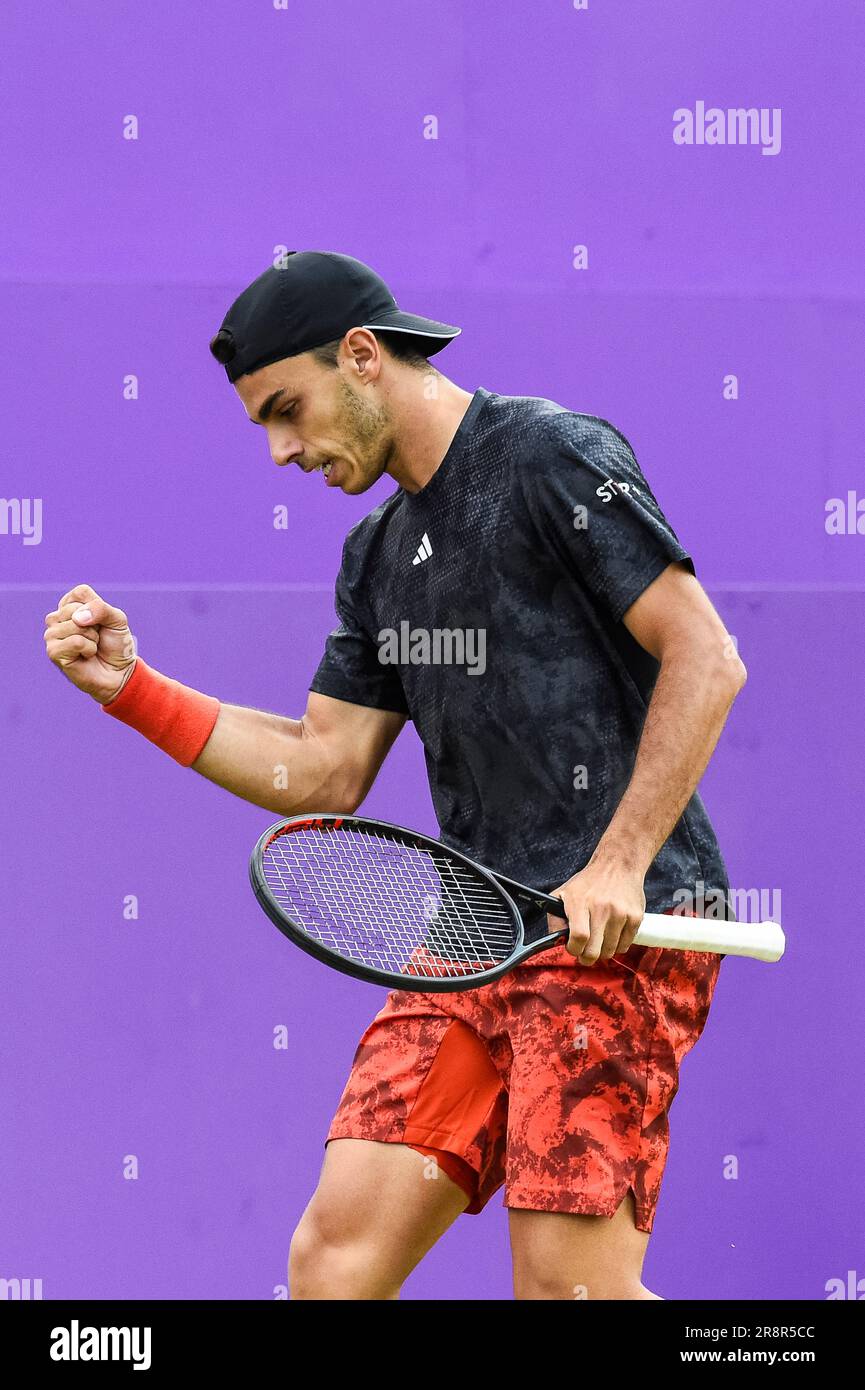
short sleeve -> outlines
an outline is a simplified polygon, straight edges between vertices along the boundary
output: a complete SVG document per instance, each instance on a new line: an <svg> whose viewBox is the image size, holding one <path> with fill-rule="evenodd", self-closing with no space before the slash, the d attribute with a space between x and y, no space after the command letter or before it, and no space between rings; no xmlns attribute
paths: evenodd
<svg viewBox="0 0 865 1390"><path fill-rule="evenodd" d="M611 424L599 418L562 411L548 418L546 434L535 455L526 459L520 471L523 501L534 528L536 543L548 548L561 566L584 583L594 599L618 622L638 596L673 562L681 561L695 574L693 562L657 502L627 440Z"/></svg>
<svg viewBox="0 0 865 1390"><path fill-rule="evenodd" d="M339 624L326 639L325 651L310 685L311 691L359 705L408 714L408 707L395 667L379 662L379 648L365 629L341 567L335 586L335 606Z"/></svg>

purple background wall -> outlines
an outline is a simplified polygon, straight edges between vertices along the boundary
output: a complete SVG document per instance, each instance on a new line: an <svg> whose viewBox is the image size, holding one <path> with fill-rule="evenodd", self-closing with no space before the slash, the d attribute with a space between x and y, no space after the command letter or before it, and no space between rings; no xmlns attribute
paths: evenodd
<svg viewBox="0 0 865 1390"><path fill-rule="evenodd" d="M865 421L861 155L863 10L857 0L695 3L549 0L382 0L360 7L331 0L118 3L78 0L60 8L6 0L0 267L4 433L0 495L43 500L41 543L0 532L3 911L0 1278L42 1278L44 1297L269 1299L284 1281L289 1234L317 1179L323 1138L359 1036L383 992L336 977L291 949L258 911L245 884L247 849L271 817L185 772L79 695L43 658L42 617L67 587L86 580L128 610L142 652L156 667L225 698L297 715L333 617L331 587L345 529L390 489L348 499L294 470L276 471L206 346L230 301L283 247L343 250L375 265L404 307L464 326L437 365L463 387L542 396L611 419L626 433L751 672L703 785L735 886L781 891L788 955L775 968L727 958L703 1040L685 1062L645 1281L667 1298L825 1299L827 1280L865 1274L860 915L865 535L826 533L827 500L865 494L861 447ZM510 1298L507 1226L499 1195L479 1218L462 1217L406 1285L406 1298ZM782 108L782 147L676 145L674 109L706 105ZM371 812L434 829L417 737L407 728L366 804ZM589 246L588 270L571 268L575 244ZM139 400L122 399L126 374L140 378ZM123 1179L125 1154L138 1155L139 1180ZM739 399L723 399L725 374L739 377ZM273 530L276 504L289 507L288 530ZM126 894L140 900L138 921L123 918ZM739 1179L723 1178L725 1155L738 1157ZM137 141L121 134L130 113L141 122ZM276 1026L287 1026L288 1050L272 1048Z"/></svg>

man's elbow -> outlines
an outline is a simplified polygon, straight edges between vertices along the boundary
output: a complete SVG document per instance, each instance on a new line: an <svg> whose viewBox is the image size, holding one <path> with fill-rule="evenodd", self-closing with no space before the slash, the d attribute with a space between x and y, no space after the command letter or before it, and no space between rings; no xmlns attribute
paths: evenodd
<svg viewBox="0 0 865 1390"><path fill-rule="evenodd" d="M704 688L711 689L719 699L726 699L731 704L746 683L748 672L732 641L724 645L723 650L719 650L717 640L713 639L701 644L685 644L675 649L666 649L661 656L661 665L677 666L692 671L696 669L702 673Z"/></svg>
<svg viewBox="0 0 865 1390"><path fill-rule="evenodd" d="M719 645L717 633L713 632L706 635L704 640L694 640L692 635L679 642L666 644L659 653L661 666L667 665L690 671L701 670L712 687L725 692L732 700L745 685L748 673L731 637Z"/></svg>
<svg viewBox="0 0 865 1390"><path fill-rule="evenodd" d="M721 670L721 677L728 686L731 700L737 696L746 683L748 674L747 669L737 652L733 651L730 656L723 659Z"/></svg>
<svg viewBox="0 0 865 1390"><path fill-rule="evenodd" d="M748 674L747 669L738 652L735 639L728 633L722 631L720 644L717 632L707 632L702 647L703 656L708 668L713 674L713 684L728 697L731 703L745 685Z"/></svg>

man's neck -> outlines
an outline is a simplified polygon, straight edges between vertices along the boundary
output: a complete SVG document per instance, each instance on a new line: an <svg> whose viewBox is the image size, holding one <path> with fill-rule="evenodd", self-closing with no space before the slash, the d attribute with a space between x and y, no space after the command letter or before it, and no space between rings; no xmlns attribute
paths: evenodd
<svg viewBox="0 0 865 1390"><path fill-rule="evenodd" d="M429 482L446 455L473 396L443 376L422 372L411 372L395 386L389 404L396 423L393 449L386 471L409 493L417 492Z"/></svg>

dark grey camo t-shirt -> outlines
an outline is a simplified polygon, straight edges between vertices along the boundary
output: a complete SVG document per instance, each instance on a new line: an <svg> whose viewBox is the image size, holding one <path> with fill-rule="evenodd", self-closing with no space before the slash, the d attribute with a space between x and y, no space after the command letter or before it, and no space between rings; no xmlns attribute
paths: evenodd
<svg viewBox="0 0 865 1390"><path fill-rule="evenodd" d="M442 840L502 874L548 892L586 865L628 785L658 664L628 633L621 616L671 561L694 565L660 509L626 439L602 418L572 412L544 398L503 396L478 388L439 468L425 487L413 495L400 489L353 527L346 538L334 602L341 625L330 636L310 689L352 703L406 713L422 740ZM645 877L647 911L664 911L683 899L730 891L725 866L703 803L696 793ZM527 920L528 940L547 929L542 918Z"/></svg>

